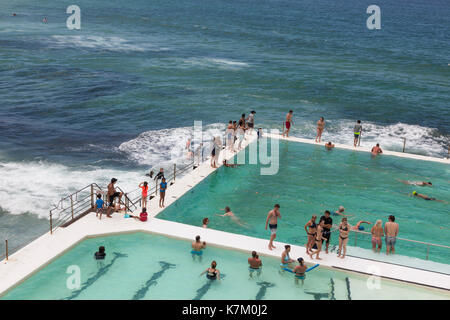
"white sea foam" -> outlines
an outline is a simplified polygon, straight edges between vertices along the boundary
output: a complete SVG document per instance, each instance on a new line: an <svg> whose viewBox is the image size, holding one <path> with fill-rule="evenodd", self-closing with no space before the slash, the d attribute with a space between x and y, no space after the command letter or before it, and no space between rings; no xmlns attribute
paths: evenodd
<svg viewBox="0 0 450 320"><path fill-rule="evenodd" d="M64 165L42 161L20 162L7 162L2 160L0 155L0 208L11 214L31 213L47 219L50 209L63 197L94 182L105 188L112 177L118 178L118 184L126 193L136 189L139 183L147 179L143 170L127 171L100 167L95 163L88 166L73 168ZM167 170L171 170L173 162L190 162L186 156L185 145L188 137L192 136L194 127L185 127L150 131L144 132L134 139L121 144L117 149L126 154L130 160L145 165L163 167ZM213 124L204 127L203 138L206 150L207 142L214 136L221 133L219 129L224 129L224 124ZM194 146L199 145L198 141L194 141Z"/></svg>
<svg viewBox="0 0 450 320"><path fill-rule="evenodd" d="M217 68L234 70L246 67L249 67L249 64L243 62L226 59L220 58L209 58L205 57L199 58L191 58L183 60L182 64L192 66L207 68Z"/></svg>
<svg viewBox="0 0 450 320"><path fill-rule="evenodd" d="M142 165L147 165L151 166L160 165L177 162L185 158L186 153L185 146L188 138L192 138L195 150L199 145L199 141L194 140L194 134L193 127L183 127L179 128L174 128L158 130L152 130L141 133L138 137L121 144L118 149L123 152L132 160ZM211 141L213 136L218 135L222 135L225 128L225 124L212 124L203 127L203 140L205 148L207 147L207 142Z"/></svg>
<svg viewBox="0 0 450 320"><path fill-rule="evenodd" d="M362 122L363 130L361 140L361 146L371 147L379 142L382 149L397 151L402 151L403 147L403 137L406 138L406 152L432 156L441 157L446 153L446 148L449 144L448 138L438 134L437 129L425 127L418 125L413 125L402 123L398 123L385 126L376 124L369 122ZM353 128L356 121L350 120L327 120L326 128L322 136L323 141L329 141L351 145L353 144ZM314 121L308 122L296 122L294 117L294 124L291 135L306 138L315 138L316 132L316 125Z"/></svg>
<svg viewBox="0 0 450 320"><path fill-rule="evenodd" d="M140 52L149 51L162 51L168 49L163 47L158 47L151 45L135 44L128 40L118 37L107 37L92 35L53 35L52 40L50 45L57 48L66 47L75 47L88 48L101 49L115 51L136 51Z"/></svg>

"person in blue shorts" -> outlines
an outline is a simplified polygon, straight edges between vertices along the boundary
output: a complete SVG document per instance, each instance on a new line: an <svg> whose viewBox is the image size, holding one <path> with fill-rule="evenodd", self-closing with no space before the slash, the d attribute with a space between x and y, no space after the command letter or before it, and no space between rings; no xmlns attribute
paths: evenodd
<svg viewBox="0 0 450 320"><path fill-rule="evenodd" d="M102 197L100 193L98 195L97 193L97 198L95 206L96 216L97 217L100 212L100 216L99 219L101 219L102 214L104 210L104 201L100 198Z"/></svg>
<svg viewBox="0 0 450 320"><path fill-rule="evenodd" d="M159 205L161 208L164 207L164 203L165 195L167 187L166 179L164 178L162 178L162 182L160 184L160 196Z"/></svg>
<svg viewBox="0 0 450 320"><path fill-rule="evenodd" d="M191 253L194 260L195 260L196 257L199 257L200 262L203 253L202 249L206 248L206 243L205 241L201 242L200 237L201 236L197 235L194 242L192 242L192 248Z"/></svg>

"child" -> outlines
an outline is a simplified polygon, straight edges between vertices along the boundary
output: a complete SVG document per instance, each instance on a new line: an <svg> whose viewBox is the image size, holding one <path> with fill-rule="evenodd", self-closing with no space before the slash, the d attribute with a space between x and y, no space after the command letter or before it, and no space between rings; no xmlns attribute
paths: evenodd
<svg viewBox="0 0 450 320"><path fill-rule="evenodd" d="M208 218L204 218L202 222L203 224L203 228L207 228L208 222L209 224L209 219Z"/></svg>
<svg viewBox="0 0 450 320"><path fill-rule="evenodd" d="M97 194L97 198L95 206L96 214L96 218L100 212L100 219L101 219L102 214L104 210L103 205L104 207L104 202L101 198L101 193Z"/></svg>
<svg viewBox="0 0 450 320"><path fill-rule="evenodd" d="M160 207L164 207L164 204L165 192L167 188L166 178L162 178L162 182L160 184L160 198L159 205Z"/></svg>
<svg viewBox="0 0 450 320"><path fill-rule="evenodd" d="M146 208L143 208L141 213L140 214L140 218L139 216L140 221L144 222L148 220L147 219L148 216Z"/></svg>
<svg viewBox="0 0 450 320"><path fill-rule="evenodd" d="M143 189L142 190L142 197L141 206L142 208L146 208L147 204L147 199L148 185L147 181L143 182L144 183L139 184L139 188Z"/></svg>

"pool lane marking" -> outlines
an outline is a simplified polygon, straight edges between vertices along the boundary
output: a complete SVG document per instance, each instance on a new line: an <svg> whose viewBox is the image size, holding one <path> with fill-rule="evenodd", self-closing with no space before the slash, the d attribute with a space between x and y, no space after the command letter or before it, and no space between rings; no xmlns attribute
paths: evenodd
<svg viewBox="0 0 450 320"><path fill-rule="evenodd" d="M156 280L160 278L168 269L175 268L176 266L177 265L173 264L163 261L159 261L159 262L161 266L161 270L157 272L154 273L151 278L147 281L143 287L136 292L132 299L133 300L138 300L144 298L146 294L150 287L150 286L158 284Z"/></svg>
<svg viewBox="0 0 450 320"><path fill-rule="evenodd" d="M334 282L333 278L330 278L331 291L330 295L331 294L330 300L336 300L335 295L335 291Z"/></svg>
<svg viewBox="0 0 450 320"><path fill-rule="evenodd" d="M346 280L347 294L348 300L352 300L351 297L350 285L350 281L348 277L346 277L345 280Z"/></svg>
<svg viewBox="0 0 450 320"><path fill-rule="evenodd" d="M108 265L102 265L95 275L90 278L85 282L81 288L73 292L71 296L67 297L62 300L70 300L77 297L79 294L91 285L107 272L109 269L115 262L118 258L126 257L129 255L120 253L114 252L113 251L114 257Z"/></svg>
<svg viewBox="0 0 450 320"><path fill-rule="evenodd" d="M200 288L196 290L197 294L192 300L201 300L201 299L209 290L214 282L218 281L217 280L213 280L207 279L207 283ZM220 282L226 275L224 274L220 274Z"/></svg>
<svg viewBox="0 0 450 320"><path fill-rule="evenodd" d="M260 289L259 289L255 298L255 300L262 300L266 294L267 288L274 287L275 287L275 284L269 282L263 281L261 282L257 282L257 285L260 286Z"/></svg>

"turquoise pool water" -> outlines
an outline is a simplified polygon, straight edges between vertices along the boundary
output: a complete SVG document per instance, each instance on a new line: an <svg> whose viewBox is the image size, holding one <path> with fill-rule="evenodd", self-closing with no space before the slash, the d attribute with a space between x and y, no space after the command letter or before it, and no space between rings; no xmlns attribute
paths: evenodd
<svg viewBox="0 0 450 320"><path fill-rule="evenodd" d="M260 165L247 165L236 168L220 168L157 216L160 218L200 226L204 217L210 217L210 228L262 238L270 238L270 232L264 229L266 215L276 202L280 204L282 217L278 225L277 240L288 243L302 245L307 241L304 226L313 214L321 216L326 209L334 212L342 204L346 209L346 213L354 215L349 218L349 223L355 225L358 220L366 220L375 223L378 218L386 222L389 215L394 214L400 227L399 237L444 245L449 245L450 239L449 204L413 198L409 196L414 190L438 199L450 201L450 165L384 155L373 159L369 153L337 149L326 151L323 146L281 141L279 151L279 172L275 175L260 175ZM446 264L450 264L450 249L431 247L429 253L429 259L444 265L430 265L422 260L426 258L427 246L398 241L396 246L397 257L389 257L388 261L435 269L448 273L448 268ZM368 250L360 250L360 248L371 249L370 236L358 234L357 249L349 248L349 254L376 259L386 259L385 254L375 254ZM217 216L225 206L230 206L235 215L244 222L244 226L234 223L231 219ZM432 181L433 187L417 187L403 184L398 180L423 181ZM331 244L337 244L338 233L332 233ZM348 246L355 246L354 234L352 234ZM340 217L332 216L334 224L340 223ZM370 226L365 225L365 230L370 231ZM408 260L402 255L414 257Z"/></svg>
<svg viewBox="0 0 450 320"><path fill-rule="evenodd" d="M2 299L191 299L207 300L212 299L372 299L450 299L450 295L446 292L390 281L381 280L379 289L369 289L366 276L341 272L319 267L308 273L304 285L296 285L291 273L279 274L279 260L262 256L263 270L260 276L250 280L247 266L248 254L241 252L212 247L206 248L201 262L191 258L189 242L143 233L134 233L85 240L6 294ZM220 271L224 276L223 280L212 283L203 276L199 276L202 271L207 268L212 260L216 260ZM70 289L67 286L68 279L74 275L66 272L72 266L79 266L80 274L79 287ZM101 266L92 256L100 245L106 246L107 257Z"/></svg>

